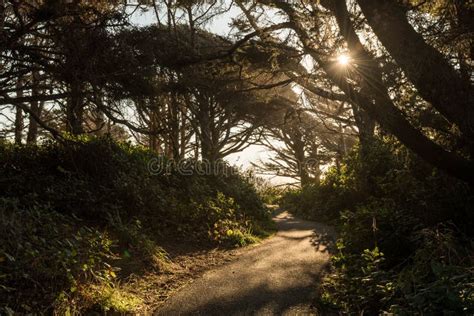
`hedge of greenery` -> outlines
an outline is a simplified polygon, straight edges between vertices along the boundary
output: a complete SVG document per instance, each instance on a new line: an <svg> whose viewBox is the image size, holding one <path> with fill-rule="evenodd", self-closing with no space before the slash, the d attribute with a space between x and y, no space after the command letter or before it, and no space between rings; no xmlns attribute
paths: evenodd
<svg viewBox="0 0 474 316"><path fill-rule="evenodd" d="M0 314L38 312L74 313L93 308L125 311L139 299L121 292L120 305L111 303L115 294L103 298L104 289L113 290L113 284L121 275L120 267L134 260L144 261L150 268L159 270L167 260L166 254L159 246L159 239L174 239L193 243L197 242L238 246L254 242L263 235L270 221L268 211L248 178L230 169L218 174L202 175L195 173L186 176L172 169L167 174L154 174L148 170L150 159L165 160L149 150L126 143L117 143L107 138L70 140L66 143L51 142L40 146L16 146L9 144L0 144ZM92 295L92 289L103 289L96 295Z"/></svg>
<svg viewBox="0 0 474 316"><path fill-rule="evenodd" d="M472 229L474 222L474 193L468 186L439 172L417 158L393 139L374 140L370 148L363 151L356 147L339 168L331 168L320 185L289 192L282 199L282 204L300 216L334 224L339 229L339 237L333 260L333 270L322 287L320 308L346 313L373 315L389 312L399 315L474 315L474 242Z"/></svg>

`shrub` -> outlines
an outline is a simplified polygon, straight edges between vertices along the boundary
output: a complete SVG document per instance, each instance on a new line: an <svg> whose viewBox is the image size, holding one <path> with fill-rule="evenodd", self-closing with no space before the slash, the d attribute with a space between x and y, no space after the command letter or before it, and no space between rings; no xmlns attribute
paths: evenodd
<svg viewBox="0 0 474 316"><path fill-rule="evenodd" d="M472 245L468 246L453 235L451 228L441 227L437 229L424 229L416 234L420 238L416 243L419 247L412 255L405 259L406 263L393 269L388 269L385 265L385 256L376 248L372 250L365 249L360 255L346 253L343 240L338 243L339 253L332 258L334 272L324 280L321 301L322 307L340 311L346 313L366 313L370 315L384 312L399 315L433 315L437 314L450 315L471 315L474 311L474 275L472 257Z"/></svg>
<svg viewBox="0 0 474 316"><path fill-rule="evenodd" d="M323 284L323 294L321 298L321 303L327 308L335 309L347 313L360 315L364 314L371 315L377 315L390 301L394 293L394 285L392 275L380 268L384 261L384 254L380 252L377 247L372 250L366 249L359 255L345 255L342 253L332 258L333 263L336 268L336 272L328 276ZM339 243L339 250L343 250L343 245Z"/></svg>
<svg viewBox="0 0 474 316"><path fill-rule="evenodd" d="M182 235L191 231L199 232L201 237L208 237L207 230L202 229L200 224L195 218L201 216L196 213L196 207L216 198L218 191L235 201L236 220L268 221L269 213L250 181L232 169L217 175L201 175L197 173L183 175L173 170L166 174L152 174L148 167L150 159L167 160L143 148L125 143L119 144L108 138L82 138L73 142L63 144L49 143L42 146L27 146L21 147L10 145L0 146L0 168L4 181L0 181L0 191L4 197L18 198L21 205L28 206L32 203L48 204L54 211L67 215L72 215L104 225L109 225L111 214L127 223L140 218L148 227L144 230L151 229L162 233ZM207 214L206 207L197 208ZM207 215L201 217L203 221Z"/></svg>
<svg viewBox="0 0 474 316"><path fill-rule="evenodd" d="M280 202L281 206L304 218L331 223L338 219L340 212L345 210L353 206L355 202L354 193L339 185L332 182L332 178L327 178L320 184L307 186L301 189L289 190L281 197Z"/></svg>
<svg viewBox="0 0 474 316"><path fill-rule="evenodd" d="M249 178L228 166L226 172L210 175L196 174L184 175L172 169L166 174L154 174L148 169L151 159L166 163L166 159L144 148L126 143L117 143L109 138L91 138L83 137L62 143L50 142L40 146L16 146L5 143L0 143L0 214L2 218L0 225L0 309L6 313L38 311L62 313L76 313L95 305L95 309L125 311L137 303L133 297L114 288L115 278L126 276L126 272L141 265L159 270L167 269L167 255L159 245L160 238L198 241L231 246L241 246L257 241L257 235L265 235L269 220L269 212ZM117 303L120 297L129 302L123 306ZM104 289L103 293L93 293L93 288ZM118 266L124 269L117 275Z"/></svg>
<svg viewBox="0 0 474 316"><path fill-rule="evenodd" d="M296 213L306 217L335 224L339 232L339 252L333 258L333 273L323 286L322 301L326 307L331 306L344 313L356 313L377 314L388 312L405 315L422 314L472 314L473 290L473 244L472 234L474 199L473 191L465 184L446 175L426 164L393 139L387 138L374 141L369 147L363 148L356 147L339 166L330 168L320 185L308 187L288 193L282 198L283 204Z"/></svg>
<svg viewBox="0 0 474 316"><path fill-rule="evenodd" d="M452 225L441 224L434 228L424 228L415 235L415 242L419 247L411 257L411 262L403 268L398 276L397 283L399 294L396 301L389 309L395 313L408 315L417 313L424 314L432 314L441 313L445 315L472 315L474 311L474 278L473 261L474 245L473 240L460 235Z"/></svg>
<svg viewBox="0 0 474 316"><path fill-rule="evenodd" d="M157 245L157 243L150 237L148 233L144 232L141 221L138 219L134 219L127 223L123 223L122 219L116 214L115 216L110 214L109 224L113 229L116 236L121 247L122 257L122 261L129 261L128 259L132 259L131 261L136 261L137 259L147 265L159 270L166 270L169 260L168 256L165 250ZM121 262L122 265L126 265L127 262Z"/></svg>
<svg viewBox="0 0 474 316"><path fill-rule="evenodd" d="M252 170L250 170L245 173L246 178L247 178L249 183L253 186L260 197L265 203L271 205L278 204L284 192L284 190L282 187L276 186L267 180L263 178L256 176Z"/></svg>
<svg viewBox="0 0 474 316"><path fill-rule="evenodd" d="M84 293L84 295L88 296L88 300L94 304L96 308L101 311L106 312L112 311L113 312L122 314L131 313L135 311L139 305L143 303L142 299L131 293L119 288L108 285L104 285L102 286L91 286L87 288L87 293Z"/></svg>
<svg viewBox="0 0 474 316"><path fill-rule="evenodd" d="M112 251L113 242L107 235L82 223L76 218L70 218L49 209L45 206L33 206L28 209L20 208L17 200L1 198L0 203L0 264L1 270L0 289L2 293L0 297L0 305L16 312L24 313L52 308L56 310L75 309L77 302L81 299L78 295L80 287L87 283L109 283L115 278L115 270L108 262L116 258Z"/></svg>

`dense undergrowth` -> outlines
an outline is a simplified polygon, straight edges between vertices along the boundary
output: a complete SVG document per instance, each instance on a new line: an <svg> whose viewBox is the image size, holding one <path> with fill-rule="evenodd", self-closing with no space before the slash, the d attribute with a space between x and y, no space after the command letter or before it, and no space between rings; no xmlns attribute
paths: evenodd
<svg viewBox="0 0 474 316"><path fill-rule="evenodd" d="M474 251L473 226L474 194L468 186L442 174L418 159L395 141L385 139L374 141L369 150L355 149L338 168L331 168L320 185L307 187L301 190L287 192L280 202L287 208L301 216L334 224L338 227L339 235L334 256L332 273L328 276L321 290L320 307L327 312L330 310L355 315L375 315L387 312L399 315L474 315Z"/></svg>
<svg viewBox="0 0 474 316"><path fill-rule="evenodd" d="M167 269L167 254L159 245L159 240L170 239L193 243L211 243L229 246L241 246L254 242L265 235L270 223L269 214L250 179L230 168L218 174L206 175L196 172L181 173L174 169L167 170L166 174L153 174L149 169L149 161L165 159L143 148L102 138L73 140L65 144L53 142L39 146L14 146L10 144L0 144L0 314L37 312L71 314L92 310L114 310L120 312L132 311L141 298L118 289L117 284L138 266L158 271Z"/></svg>

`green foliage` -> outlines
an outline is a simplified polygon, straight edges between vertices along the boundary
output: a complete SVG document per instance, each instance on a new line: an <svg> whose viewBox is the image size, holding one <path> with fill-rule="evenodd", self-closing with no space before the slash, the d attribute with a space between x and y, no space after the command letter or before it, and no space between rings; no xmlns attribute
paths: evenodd
<svg viewBox="0 0 474 316"><path fill-rule="evenodd" d="M238 218L266 220L269 214L252 184L230 167L228 171L215 175L201 175L196 172L190 175L181 174L172 169L170 173L155 175L150 172L148 165L152 158L166 163L165 159L141 147L117 143L108 138L90 139L82 138L74 142L65 144L51 143L38 147L17 147L8 145L0 147L1 161L1 169L4 181L0 182L0 190L4 196L18 197L22 206L34 203L48 204L56 211L61 213L108 224L112 214L114 218L119 218L125 222L130 222L140 218L143 223L151 224L158 233L179 233L177 226L182 226L181 231L190 231L184 226L193 226L207 236L207 231L200 230L196 218L202 211L196 213L196 205L201 205L200 209L212 207L207 201L215 199L219 192L234 200L237 207L235 211Z"/></svg>
<svg viewBox="0 0 474 316"><path fill-rule="evenodd" d="M245 246L250 244L257 243L260 239L254 236L250 231L246 231L242 232L241 230L237 229L231 230L233 229L229 229L226 233L226 237L225 240L229 243L233 245L240 246Z"/></svg>
<svg viewBox="0 0 474 316"><path fill-rule="evenodd" d="M240 206L236 203L234 199L226 196L222 193L218 192L216 197L209 199L202 204L195 204L194 220L201 223L207 223L207 226L203 224L202 229L207 229L206 232L211 239L217 242L235 246L244 246L258 241L258 239L250 233L254 224L242 210Z"/></svg>
<svg viewBox="0 0 474 316"><path fill-rule="evenodd" d="M123 223L122 219L117 215L110 215L109 224L113 228L119 243L122 247L122 261L128 261L133 262L138 259L144 263L159 270L166 269L169 259L165 250L157 245L157 243L150 237L148 233L144 231L141 221L138 219L133 220L128 223ZM123 266L128 262L122 262Z"/></svg>
<svg viewBox="0 0 474 316"><path fill-rule="evenodd" d="M80 286L85 283L111 283L115 276L115 269L108 263L117 258L112 251L113 241L106 234L83 224L76 218L70 218L51 210L44 206L33 206L27 209L20 206L18 200L1 198L0 203L0 265L1 269L0 288L2 293L0 303L4 308L8 307L19 312L18 307L24 312L42 310L44 301L48 301L53 304L54 309L59 310L72 301L79 299L78 294Z"/></svg>
<svg viewBox="0 0 474 316"><path fill-rule="evenodd" d="M387 312L404 315L427 314L467 315L473 313L473 244L472 233L474 201L474 194L467 185L445 175L423 162L393 139L374 140L367 148L357 147L339 166L330 168L320 185L308 187L301 190L289 192L282 198L283 204L289 209L300 215L321 221L327 221L337 225L339 232L338 253L333 256L333 274L324 282L322 294L322 305L349 314L376 314Z"/></svg>
<svg viewBox="0 0 474 316"><path fill-rule="evenodd" d="M2 218L0 225L0 307L7 311L26 313L33 310L63 313L76 313L95 305L95 309L123 311L132 308L137 300L113 289L115 278L126 277L126 272L139 265L161 271L166 269L168 260L166 252L158 245L161 238L212 243L230 246L242 246L258 241L258 235L265 236L270 214L249 178L230 167L219 174L205 175L195 172L190 175L180 173L173 169L165 174L153 174L149 169L150 160L167 163L165 159L141 147L125 143L117 143L108 138L94 138L70 138L66 143L48 143L41 146L15 146L5 143L0 145L0 210ZM109 290L90 296L92 286ZM118 302L120 297L129 302L122 306Z"/></svg>
<svg viewBox="0 0 474 316"><path fill-rule="evenodd" d="M307 186L301 189L289 190L284 194L280 200L280 205L285 208L290 210L295 214L304 218L327 222L331 222L338 218L340 210L344 210L352 203L352 199L347 195L343 194L343 189L333 183L327 184L323 181L320 185L313 185Z"/></svg>
<svg viewBox="0 0 474 316"><path fill-rule="evenodd" d="M399 274L397 282L401 296L389 309L398 314L408 315L416 313L433 314L441 312L446 315L472 315L474 311L474 274L472 256L474 249L472 241L463 236L459 237L459 232L451 225L440 225L436 227L423 229L416 234L416 243L420 246L413 254L411 264L404 267Z"/></svg>
<svg viewBox="0 0 474 316"><path fill-rule="evenodd" d="M376 247L373 251L366 249L359 255L347 252L343 241L339 240L339 253L332 258L334 271L324 282L321 302L325 307L349 313L358 313L377 314L383 312L389 312L398 315L438 314L449 315L471 315L474 311L474 272L472 268L472 245L467 245L454 236L454 232L449 228L441 227L437 229L424 229L415 235L420 239L415 243L420 247L409 257L404 259L408 262L395 268L387 269L384 255Z"/></svg>
<svg viewBox="0 0 474 316"><path fill-rule="evenodd" d="M232 170L226 171L224 176L216 177L214 176L208 179L209 184L217 188L225 195L234 199L235 202L239 207L240 212L246 216L257 220L267 222L270 218L270 212L265 206L262 199L257 190L254 184L254 176L251 174L243 174L231 167Z"/></svg>
<svg viewBox="0 0 474 316"><path fill-rule="evenodd" d="M367 202L368 198L380 195L379 188L377 184L382 176L394 169L396 165L395 159L387 145L380 141L374 140L369 150L363 150L357 145L353 150L344 160L341 164L331 167L325 174L320 184L316 184L305 187L301 189L289 191L282 197L281 204L295 213L306 218L328 222L334 222L338 220L341 212L352 209Z"/></svg>
<svg viewBox="0 0 474 316"><path fill-rule="evenodd" d="M88 299L94 303L102 310L106 312L109 311L113 311L119 313L131 313L143 302L140 298L133 294L109 285L103 286L93 286L88 289L90 298Z"/></svg>
<svg viewBox="0 0 474 316"><path fill-rule="evenodd" d="M385 306L386 302L390 300L394 293L395 288L390 275L380 267L384 261L384 256L377 247L372 250L366 249L359 255L344 255L342 252L338 255L332 258L333 264L339 270L327 278L323 286L324 291L322 297L322 303L336 309L360 315L365 313L369 315L377 315L381 306ZM339 250L343 250L343 245L339 243Z"/></svg>
<svg viewBox="0 0 474 316"><path fill-rule="evenodd" d="M340 237L344 242L345 252L357 254L362 252L366 249L371 249L376 247L385 250L387 265L392 266L400 263L400 258L405 258L415 249L411 237L412 231L418 229L421 225L420 221L411 215L401 211L390 201L381 200L369 203L365 206L359 206L354 210L347 210L341 213L338 223L340 233Z"/></svg>

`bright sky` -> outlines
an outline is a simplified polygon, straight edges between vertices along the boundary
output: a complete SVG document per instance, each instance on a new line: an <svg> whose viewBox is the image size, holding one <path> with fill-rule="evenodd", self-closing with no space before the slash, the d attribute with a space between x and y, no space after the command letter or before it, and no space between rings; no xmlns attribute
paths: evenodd
<svg viewBox="0 0 474 316"><path fill-rule="evenodd" d="M223 14L218 16L208 24L206 28L210 31L217 34L224 36L228 35L230 33L231 29L229 25L231 19L239 15L242 12L237 7L233 6L229 11ZM132 17L132 23L142 26L148 25L156 22L155 13L151 10L147 11L137 10Z"/></svg>

